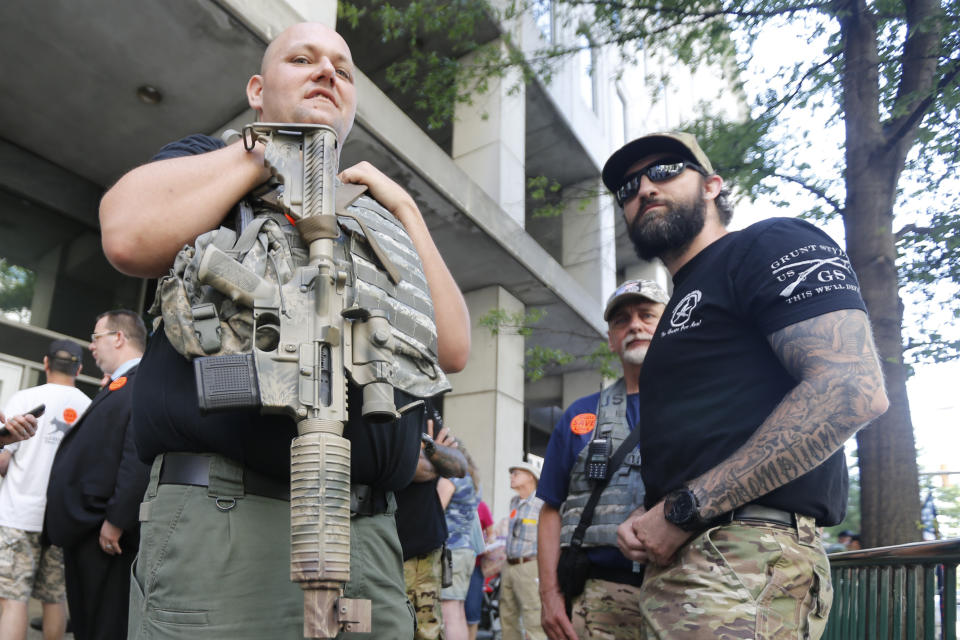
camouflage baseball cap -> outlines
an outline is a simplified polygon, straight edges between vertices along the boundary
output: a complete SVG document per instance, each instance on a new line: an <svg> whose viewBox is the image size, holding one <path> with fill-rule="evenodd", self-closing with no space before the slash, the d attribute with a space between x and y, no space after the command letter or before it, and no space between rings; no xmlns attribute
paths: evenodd
<svg viewBox="0 0 960 640"><path fill-rule="evenodd" d="M700 147L694 135L684 132L663 132L646 135L631 141L612 154L605 164L602 173L603 182L612 193L619 188L628 169L638 160L645 156L662 152L675 153L683 158L693 162L705 170L707 175L715 173L709 159Z"/></svg>
<svg viewBox="0 0 960 640"><path fill-rule="evenodd" d="M608 300L604 313L604 320L609 321L611 315L615 308L621 304L632 299L641 300L646 300L666 305L670 297L661 287L653 281L642 279L624 281L613 293Z"/></svg>

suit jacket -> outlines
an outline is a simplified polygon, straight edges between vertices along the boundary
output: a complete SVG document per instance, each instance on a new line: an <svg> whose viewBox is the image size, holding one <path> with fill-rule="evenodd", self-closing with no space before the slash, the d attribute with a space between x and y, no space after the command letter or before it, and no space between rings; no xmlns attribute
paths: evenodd
<svg viewBox="0 0 960 640"><path fill-rule="evenodd" d="M63 439L53 462L47 496L45 532L51 542L62 547L71 547L93 530L99 530L105 518L125 531L120 544L136 545L139 529L139 505L143 498L149 478L149 466L140 461L136 452L131 425L131 403L137 366L133 367L97 395L74 427Z"/></svg>

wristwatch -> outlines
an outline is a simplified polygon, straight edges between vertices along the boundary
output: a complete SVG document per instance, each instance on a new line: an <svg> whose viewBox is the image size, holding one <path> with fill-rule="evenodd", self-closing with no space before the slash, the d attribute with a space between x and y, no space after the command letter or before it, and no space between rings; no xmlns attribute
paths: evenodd
<svg viewBox="0 0 960 640"><path fill-rule="evenodd" d="M421 434L421 439L424 445L424 453L427 458L431 457L435 454L436 450L436 444L432 437L425 433Z"/></svg>
<svg viewBox="0 0 960 640"><path fill-rule="evenodd" d="M699 505L695 495L688 488L684 487L667 494L664 500L664 516L667 521L686 531L693 532L704 528L710 523L701 517L699 510Z"/></svg>

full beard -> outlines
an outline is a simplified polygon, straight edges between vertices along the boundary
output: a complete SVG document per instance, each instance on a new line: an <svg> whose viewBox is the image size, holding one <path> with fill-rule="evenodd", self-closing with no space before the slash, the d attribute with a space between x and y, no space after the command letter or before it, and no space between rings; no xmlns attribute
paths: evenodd
<svg viewBox="0 0 960 640"><path fill-rule="evenodd" d="M669 254L678 254L691 243L704 227L706 204L702 197L696 197L687 203L658 201L666 206L666 210L655 214L638 215L651 201L641 200L637 216L629 226L628 233L638 256L646 261Z"/></svg>

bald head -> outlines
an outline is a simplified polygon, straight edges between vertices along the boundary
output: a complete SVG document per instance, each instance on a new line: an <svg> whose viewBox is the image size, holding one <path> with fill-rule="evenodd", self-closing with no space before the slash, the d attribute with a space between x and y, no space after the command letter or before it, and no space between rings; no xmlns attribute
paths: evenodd
<svg viewBox="0 0 960 640"><path fill-rule="evenodd" d="M262 58L260 73L249 80L247 90L248 102L258 113L261 121L323 124L333 127L343 142L352 127L356 109L356 97L354 83L355 69L349 47L344 39L330 27L320 23L298 23L284 30L267 47Z"/></svg>
<svg viewBox="0 0 960 640"><path fill-rule="evenodd" d="M293 40L298 39L321 38L339 41L349 54L349 47L340 35L333 29L322 23L312 22L296 23L284 30L270 42L265 51L261 61L260 74L265 74L270 60L278 55L278 51L280 51Z"/></svg>

